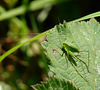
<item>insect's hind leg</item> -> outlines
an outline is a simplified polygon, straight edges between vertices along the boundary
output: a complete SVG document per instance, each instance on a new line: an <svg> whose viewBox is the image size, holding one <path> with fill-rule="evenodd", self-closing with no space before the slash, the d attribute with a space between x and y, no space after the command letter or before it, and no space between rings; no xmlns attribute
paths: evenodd
<svg viewBox="0 0 100 90"><path fill-rule="evenodd" d="M89 81L87 79L85 75L85 79L79 72L78 69L74 66L72 62L70 62L71 64L79 75L87 82Z"/></svg>
<svg viewBox="0 0 100 90"><path fill-rule="evenodd" d="M88 72L90 73L88 65L83 61L77 57L77 59L78 59L85 64L86 67Z"/></svg>
<svg viewBox="0 0 100 90"><path fill-rule="evenodd" d="M80 62L81 65L84 73L86 79L87 79L86 76L86 75L83 65L82 61L80 60L75 56L69 52L71 56L77 60L79 62Z"/></svg>
<svg viewBox="0 0 100 90"><path fill-rule="evenodd" d="M77 57L78 59L84 63L86 67L88 72L90 73L89 68L89 51L78 51L80 52L84 52L88 53L88 65L82 60Z"/></svg>

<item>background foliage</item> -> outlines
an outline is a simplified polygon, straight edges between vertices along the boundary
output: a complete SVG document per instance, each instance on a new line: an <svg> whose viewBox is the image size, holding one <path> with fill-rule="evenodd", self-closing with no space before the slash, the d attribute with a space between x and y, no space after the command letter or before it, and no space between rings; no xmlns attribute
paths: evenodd
<svg viewBox="0 0 100 90"><path fill-rule="evenodd" d="M62 23L64 19L65 20L68 21L67 22L78 18L91 13L98 11L100 9L97 1L91 0L86 0L82 1L78 0L0 0L0 53L1 55L11 48L21 43L46 30L51 28L57 24ZM45 40L45 37L42 38L34 42L32 42L28 44L26 44L15 52L4 59L2 63L0 63L0 86L9 88L9 90L13 89L14 90L25 90L32 89L30 86L30 85L38 83L41 81L46 81L48 77L48 76L52 76L52 74L49 70L47 65L48 61L44 54L42 49L40 45L40 42ZM100 19L98 18L97 18L98 20ZM94 7L95 5L95 9Z"/></svg>

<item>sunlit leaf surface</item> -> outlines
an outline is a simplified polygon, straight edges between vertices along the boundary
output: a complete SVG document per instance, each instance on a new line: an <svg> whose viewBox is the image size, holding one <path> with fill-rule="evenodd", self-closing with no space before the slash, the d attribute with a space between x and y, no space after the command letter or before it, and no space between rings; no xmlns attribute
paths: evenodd
<svg viewBox="0 0 100 90"><path fill-rule="evenodd" d="M47 34L47 41L43 42L42 45L45 50L46 50L45 53L47 56L51 61L51 65L49 65L50 70L55 73L55 77L62 79L62 78L66 80L70 81L77 87L81 90L99 90L100 88L100 24L94 19L89 20L91 21L84 22L86 21L78 22L72 22L65 24L56 26L51 30L49 34ZM77 61L74 57L66 58L67 56L66 55L61 48L63 47L63 42L68 42L72 43L78 47L79 49L79 53L76 53L72 52L74 56L75 56L83 61L82 66L81 63ZM89 71L87 70L86 65L88 65ZM68 60L68 63L65 61ZM83 64L83 69L82 67ZM76 61L76 65L75 63Z"/></svg>

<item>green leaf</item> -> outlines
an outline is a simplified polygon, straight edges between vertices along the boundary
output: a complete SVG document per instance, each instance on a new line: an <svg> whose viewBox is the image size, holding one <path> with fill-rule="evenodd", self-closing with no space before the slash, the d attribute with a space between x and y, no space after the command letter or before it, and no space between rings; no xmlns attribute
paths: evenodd
<svg viewBox="0 0 100 90"><path fill-rule="evenodd" d="M77 88L73 86L73 84L65 80L60 80L55 78L51 78L47 81L49 82L42 82L41 84L33 85L32 86L34 90L79 90Z"/></svg>
<svg viewBox="0 0 100 90"><path fill-rule="evenodd" d="M51 65L49 65L50 70L55 73L55 77L61 79L63 78L64 79L69 81L73 83L73 85L77 87L81 90L99 90L100 88L100 24L94 19L89 20L91 21L83 22L85 21L79 22L70 22L66 24L56 26L51 30L49 34L47 34L47 41L43 42L42 45L45 50L46 50L45 53L49 58L51 61ZM71 57L70 56L70 59L65 58L67 57L64 52L61 48L63 47L63 42L69 42L74 44L72 45L76 45L79 49L79 54L73 52L73 55L85 62L81 64L81 63L76 60L75 58ZM88 65L88 60L89 62L89 68L90 74L85 66ZM68 60L68 63L65 61ZM82 67L83 64L83 69ZM88 58L89 56L89 60Z"/></svg>

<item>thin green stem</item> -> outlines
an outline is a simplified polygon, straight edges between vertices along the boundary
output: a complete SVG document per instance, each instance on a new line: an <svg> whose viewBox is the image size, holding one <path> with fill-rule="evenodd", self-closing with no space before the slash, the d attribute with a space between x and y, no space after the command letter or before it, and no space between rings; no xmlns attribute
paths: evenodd
<svg viewBox="0 0 100 90"><path fill-rule="evenodd" d="M19 48L25 44L35 40L46 35L46 33L47 33L51 32L49 30L45 32L34 37L26 41L25 42L18 45L9 50L1 56L0 57L0 62L7 56Z"/></svg>
<svg viewBox="0 0 100 90"><path fill-rule="evenodd" d="M100 15L100 11L93 13L86 16L80 18L73 21L71 22L75 22L85 20L90 18L99 17Z"/></svg>

